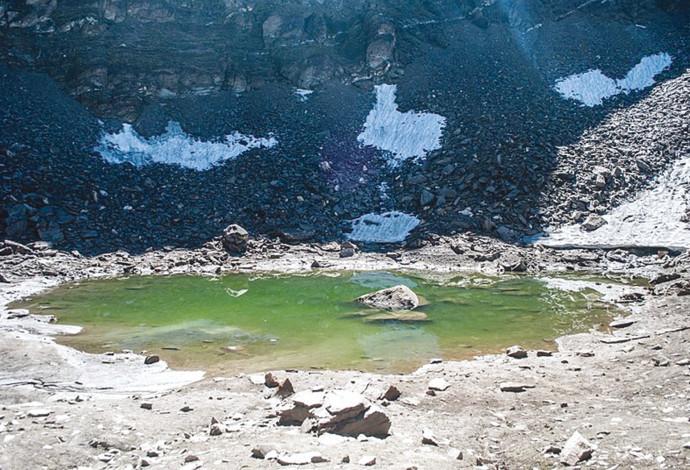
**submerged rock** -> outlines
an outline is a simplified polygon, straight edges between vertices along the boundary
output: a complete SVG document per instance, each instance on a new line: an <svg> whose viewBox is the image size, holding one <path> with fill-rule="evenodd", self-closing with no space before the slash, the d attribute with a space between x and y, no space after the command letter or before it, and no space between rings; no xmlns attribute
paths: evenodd
<svg viewBox="0 0 690 470"><path fill-rule="evenodd" d="M418 297L409 287L402 285L398 285L390 288L385 289L359 297L355 301L366 305L370 307L385 310L412 310L416 308L420 305L420 301Z"/></svg>

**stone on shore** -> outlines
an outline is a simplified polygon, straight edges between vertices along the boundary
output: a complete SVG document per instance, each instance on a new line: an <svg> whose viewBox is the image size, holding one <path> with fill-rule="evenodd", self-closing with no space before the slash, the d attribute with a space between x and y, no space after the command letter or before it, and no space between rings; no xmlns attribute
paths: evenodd
<svg viewBox="0 0 690 470"><path fill-rule="evenodd" d="M591 444L576 430L566 443L561 453L560 462L566 465L573 466L592 457L593 449Z"/></svg>
<svg viewBox="0 0 690 470"><path fill-rule="evenodd" d="M225 228L222 235L222 243L224 247L228 252L238 254L244 253L246 251L249 237L247 231L239 225L233 224Z"/></svg>

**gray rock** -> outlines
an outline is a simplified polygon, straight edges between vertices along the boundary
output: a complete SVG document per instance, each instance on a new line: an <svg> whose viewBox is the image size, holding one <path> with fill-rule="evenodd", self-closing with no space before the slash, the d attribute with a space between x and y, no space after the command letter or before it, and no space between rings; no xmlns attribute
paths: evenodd
<svg viewBox="0 0 690 470"><path fill-rule="evenodd" d="M418 307L420 302L418 296L408 287L403 285L399 285L391 288L385 289L359 297L355 301L377 309L398 311L401 310L412 310Z"/></svg>
<svg viewBox="0 0 690 470"><path fill-rule="evenodd" d="M607 224L606 220L605 220L600 216L595 214L591 214L581 225L580 229L586 232L590 232L598 229Z"/></svg>
<svg viewBox="0 0 690 470"><path fill-rule="evenodd" d="M231 253L244 253L246 250L249 237L246 230L238 225L232 224L225 228L222 235L222 242L225 249Z"/></svg>
<svg viewBox="0 0 690 470"><path fill-rule="evenodd" d="M284 466L295 465L299 466L303 465L307 465L312 463L316 463L329 462L318 452L308 452L304 453L301 453L279 456L277 460L279 464Z"/></svg>
<svg viewBox="0 0 690 470"><path fill-rule="evenodd" d="M270 454L277 451L276 445L270 444L261 444L256 446L252 450L252 457L260 459L267 459Z"/></svg>
<svg viewBox="0 0 690 470"><path fill-rule="evenodd" d="M582 461L587 460L592 457L593 449L589 442L576 430L566 443L562 451L560 460L563 464L572 466L577 464Z"/></svg>

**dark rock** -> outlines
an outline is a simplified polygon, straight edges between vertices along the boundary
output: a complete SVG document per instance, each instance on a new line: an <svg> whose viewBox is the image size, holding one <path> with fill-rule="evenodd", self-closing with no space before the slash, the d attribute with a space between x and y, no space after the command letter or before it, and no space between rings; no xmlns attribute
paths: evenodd
<svg viewBox="0 0 690 470"><path fill-rule="evenodd" d="M156 355L146 356L144 363L147 365L153 364L159 362L160 360L159 356Z"/></svg>
<svg viewBox="0 0 690 470"><path fill-rule="evenodd" d="M401 394L400 390L396 387L392 385L390 385L386 391L380 396L380 399L384 399L390 401L394 401L398 399L401 395Z"/></svg>
<svg viewBox="0 0 690 470"><path fill-rule="evenodd" d="M240 226L235 224L232 224L225 228L222 235L222 242L224 247L228 252L237 254L246 252L249 237L247 231Z"/></svg>
<svg viewBox="0 0 690 470"><path fill-rule="evenodd" d="M523 347L516 345L507 349L506 354L510 357L518 359L526 358L528 354L526 350Z"/></svg>

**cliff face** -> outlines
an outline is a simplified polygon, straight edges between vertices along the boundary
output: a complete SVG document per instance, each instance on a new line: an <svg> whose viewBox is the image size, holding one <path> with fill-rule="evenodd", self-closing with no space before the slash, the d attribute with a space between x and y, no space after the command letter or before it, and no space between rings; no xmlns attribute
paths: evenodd
<svg viewBox="0 0 690 470"><path fill-rule="evenodd" d="M491 25L504 24L519 34L548 22L559 22L573 15L588 15L616 22L644 22L664 14L677 14L688 9L688 2L677 0L620 0L602 3L579 0L557 1L530 0L518 2L473 0L429 2L420 0L300 0L286 2L270 0L96 0L92 1L26 0L0 2L0 59L10 64L47 73L67 91L101 117L115 117L132 123L140 116L145 100L194 95L206 95L225 90L242 93L259 88L266 82L283 82L299 88L317 88L332 80L348 84L364 80L391 80L427 46L442 45L452 39L443 31L428 32L436 26L463 20L485 30Z"/></svg>

